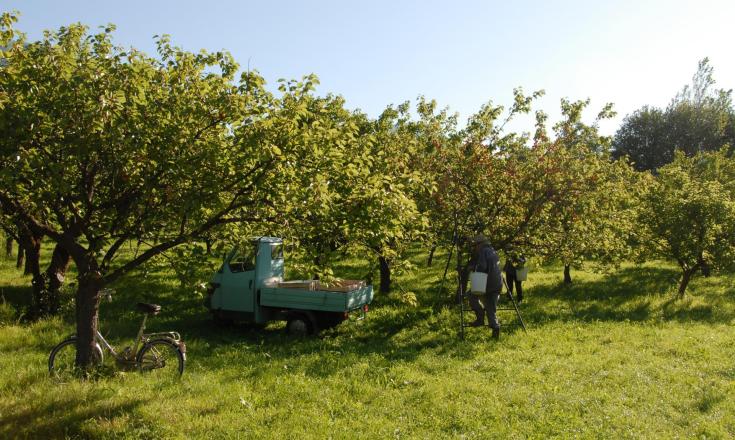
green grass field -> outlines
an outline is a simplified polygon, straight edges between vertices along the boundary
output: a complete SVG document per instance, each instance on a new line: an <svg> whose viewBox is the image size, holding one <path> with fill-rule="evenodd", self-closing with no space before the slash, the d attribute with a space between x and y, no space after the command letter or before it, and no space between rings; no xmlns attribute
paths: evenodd
<svg viewBox="0 0 735 440"><path fill-rule="evenodd" d="M398 278L401 288L415 292L421 305L415 308L377 294L367 320L347 323L311 339L292 339L283 334L283 324L272 324L264 329L213 326L198 294L180 286L173 274L165 270L134 273L117 284L113 303L102 303L101 328L114 341L124 345L138 327L140 316L130 306L138 301L158 302L164 309L149 325L150 330L179 330L188 344L188 366L181 381L160 382L134 372L117 372L111 366L96 380L59 385L47 377L46 363L50 347L74 331L69 308L64 317L29 324L16 317L29 295L29 278L21 276L10 260L0 265L0 288L6 303L0 305L0 438L602 438L733 438L735 434L735 352L732 329L735 318L735 275L698 278L691 284L688 299L674 301L677 269L668 263L625 265L609 274L575 271L573 287L561 286L561 267L535 268L529 275L522 312L529 328L528 334L507 325L498 343L490 339L489 329L469 329L466 341L457 340L458 311L442 305L437 291L444 265L440 254L433 268L424 268L425 253L414 255L418 270ZM350 261L336 273L349 277L366 271L359 261ZM512 325L514 316L505 311L500 320Z"/></svg>

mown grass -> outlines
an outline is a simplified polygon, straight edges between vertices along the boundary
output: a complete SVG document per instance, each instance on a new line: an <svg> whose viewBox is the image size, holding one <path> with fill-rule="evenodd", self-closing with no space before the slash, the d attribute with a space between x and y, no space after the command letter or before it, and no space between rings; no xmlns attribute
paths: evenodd
<svg viewBox="0 0 735 440"><path fill-rule="evenodd" d="M130 306L139 300L161 303L164 311L150 323L150 330L180 330L188 345L188 368L180 381L162 383L134 372L109 373L92 381L58 385L47 377L46 362L49 349L72 330L71 314L34 323L2 318L21 308L28 295L29 278L20 276L9 260L0 265L0 288L7 302L0 317L0 438L437 438L691 438L732 438L735 434L735 362L732 329L735 318L735 275L695 279L686 300L674 300L676 267L659 261L641 266L626 265L608 274L577 271L573 287L561 286L561 267L535 267L524 286L527 295L521 309L529 332L507 325L498 343L490 339L488 329L470 329L464 342L457 339L458 311L437 294L444 262L440 253L433 268L425 268L425 253L415 252L416 272L398 277L401 288L415 292L422 306L412 307L378 294L366 321L346 323L315 338L289 339L278 322L259 330L243 325L215 328L193 289L182 289L169 270L135 273L118 283L115 300L102 305L101 326L114 342L125 343L137 328L140 318ZM348 277L366 273L365 263L350 259L337 273ZM500 320L512 325L513 315L505 311Z"/></svg>

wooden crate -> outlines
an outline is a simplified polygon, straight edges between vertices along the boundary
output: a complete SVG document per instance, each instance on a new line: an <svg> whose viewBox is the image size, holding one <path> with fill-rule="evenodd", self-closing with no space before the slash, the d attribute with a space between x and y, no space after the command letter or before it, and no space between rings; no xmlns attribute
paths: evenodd
<svg viewBox="0 0 735 440"><path fill-rule="evenodd" d="M318 280L295 280L291 281L282 281L277 283L277 287L281 288L296 289L315 291L346 292L350 292L366 286L365 281L359 280L339 280L328 283L323 283Z"/></svg>
<svg viewBox="0 0 735 440"><path fill-rule="evenodd" d="M338 280L330 283L326 285L321 283L317 286L318 290L330 291L339 292L349 292L363 287L367 284L361 280Z"/></svg>
<svg viewBox="0 0 735 440"><path fill-rule="evenodd" d="M286 281L278 282L277 286L280 288L298 289L307 290L317 290L318 281L314 280L295 280L291 281Z"/></svg>

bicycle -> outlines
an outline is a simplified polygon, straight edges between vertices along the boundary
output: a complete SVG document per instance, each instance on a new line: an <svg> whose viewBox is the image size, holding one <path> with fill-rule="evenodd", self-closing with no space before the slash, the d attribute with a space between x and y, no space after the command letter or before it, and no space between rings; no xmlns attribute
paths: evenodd
<svg viewBox="0 0 735 440"><path fill-rule="evenodd" d="M144 314L143 320L134 343L133 347L128 346L119 351L105 339L98 329L95 339L95 351L93 355L93 366L100 366L104 360L103 348L111 354L118 365L125 369L137 369L143 373L154 374L159 377L169 376L176 378L182 375L186 359L186 347L178 332L144 333L146 322L149 316L157 315L161 310L161 305L143 303L137 303L136 310ZM58 379L77 376L79 372L76 362L76 335L72 335L55 346L50 352L48 366L50 375ZM110 301L114 292L112 289L105 289L102 293Z"/></svg>

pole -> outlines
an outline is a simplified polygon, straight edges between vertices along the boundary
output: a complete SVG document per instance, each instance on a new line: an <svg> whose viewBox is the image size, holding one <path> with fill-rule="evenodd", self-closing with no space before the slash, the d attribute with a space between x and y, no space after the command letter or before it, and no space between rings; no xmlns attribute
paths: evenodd
<svg viewBox="0 0 735 440"><path fill-rule="evenodd" d="M444 290L445 283L448 271L451 261L454 248L457 244L458 238L457 236L458 232L458 226L457 215L455 211L454 222L454 227L452 237L452 243L450 247L448 256L442 280L439 291L440 298Z"/></svg>

